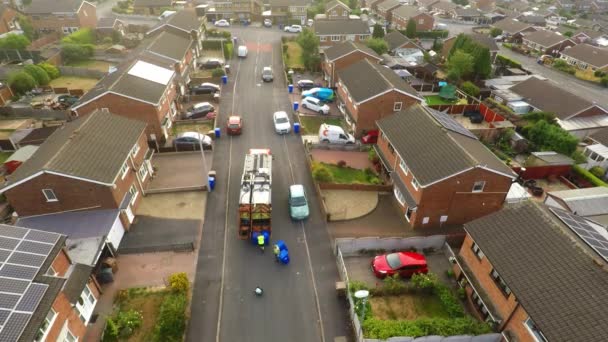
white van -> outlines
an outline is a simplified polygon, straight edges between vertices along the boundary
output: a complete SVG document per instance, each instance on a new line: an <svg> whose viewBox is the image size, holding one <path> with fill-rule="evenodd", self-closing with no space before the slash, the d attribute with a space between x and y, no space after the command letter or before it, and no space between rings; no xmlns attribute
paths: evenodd
<svg viewBox="0 0 608 342"><path fill-rule="evenodd" d="M241 46L238 46L237 55L238 57L243 58L247 57L248 51L247 47L243 45L239 45Z"/></svg>
<svg viewBox="0 0 608 342"><path fill-rule="evenodd" d="M354 144L355 140L354 136L345 132L340 126L330 125L324 123L320 126L319 131L319 141L322 143L348 144Z"/></svg>
<svg viewBox="0 0 608 342"><path fill-rule="evenodd" d="M157 18L160 20L162 20L176 13L176 11L166 10Z"/></svg>

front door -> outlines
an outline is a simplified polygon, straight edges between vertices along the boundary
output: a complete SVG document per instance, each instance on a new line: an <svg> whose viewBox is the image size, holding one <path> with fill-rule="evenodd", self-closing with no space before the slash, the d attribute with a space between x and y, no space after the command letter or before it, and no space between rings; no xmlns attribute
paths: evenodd
<svg viewBox="0 0 608 342"><path fill-rule="evenodd" d="M129 223L132 223L134 219L134 215L131 208L131 207L130 203L123 211L125 214L127 218Z"/></svg>

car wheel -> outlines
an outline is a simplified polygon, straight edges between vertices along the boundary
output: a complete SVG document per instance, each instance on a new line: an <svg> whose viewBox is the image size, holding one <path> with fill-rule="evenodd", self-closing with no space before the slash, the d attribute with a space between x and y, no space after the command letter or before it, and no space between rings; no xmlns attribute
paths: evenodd
<svg viewBox="0 0 608 342"><path fill-rule="evenodd" d="M307 106L305 103L303 104L302 105L303 108L307 108Z"/></svg>
<svg viewBox="0 0 608 342"><path fill-rule="evenodd" d="M355 143L348 141L350 142L346 142L346 145L351 145Z"/></svg>
<svg viewBox="0 0 608 342"><path fill-rule="evenodd" d="M318 114L319 113L321 115L325 114L323 110L319 110Z"/></svg>
<svg viewBox="0 0 608 342"><path fill-rule="evenodd" d="M328 139L324 139L320 141L323 143L329 143L329 140Z"/></svg>

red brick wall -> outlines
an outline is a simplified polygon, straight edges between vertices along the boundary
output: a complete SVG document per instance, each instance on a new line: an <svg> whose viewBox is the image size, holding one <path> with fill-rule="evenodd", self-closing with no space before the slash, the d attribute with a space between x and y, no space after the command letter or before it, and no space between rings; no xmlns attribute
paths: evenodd
<svg viewBox="0 0 608 342"><path fill-rule="evenodd" d="M377 144L378 148L382 151L384 155L390 164L391 169L392 168L398 168L397 160L398 158L396 152L391 152L391 151L388 146L390 144L384 135L381 130L380 132L380 136L377 142Z"/></svg>
<svg viewBox="0 0 608 342"><path fill-rule="evenodd" d="M78 338L79 341L84 339L84 336L86 332L86 327L79 317L76 309L71 307L72 305L64 294L61 291L52 305L53 310L57 313L54 323L47 336L46 341L56 341L66 321L68 322L68 328L73 335Z"/></svg>
<svg viewBox="0 0 608 342"><path fill-rule="evenodd" d="M97 25L97 21L96 8L95 6L87 2L83 2L82 6L77 14L80 22L80 27L83 27L95 29Z"/></svg>
<svg viewBox="0 0 608 342"><path fill-rule="evenodd" d="M355 63L364 59L368 59L373 63L378 63L380 59L374 58L367 54L357 50L350 54L333 62L333 68L326 68L328 74L330 69L334 73L330 73L333 84L329 86L336 87L335 83L337 82L338 72L339 71Z"/></svg>
<svg viewBox="0 0 608 342"><path fill-rule="evenodd" d="M1 16L0 19L0 34L6 33L12 30L9 26L9 23L13 21L16 17L17 15L16 11L15 11L9 7L5 6Z"/></svg>
<svg viewBox="0 0 608 342"><path fill-rule="evenodd" d="M434 24L434 18L426 13L422 13L411 18L411 20L414 20L416 24L416 31L432 31ZM404 18L396 16L393 16L393 24L400 30L405 30L407 26L408 18ZM421 24L420 20L424 21Z"/></svg>
<svg viewBox="0 0 608 342"><path fill-rule="evenodd" d="M320 46L323 47L327 47L332 46L338 44L347 40L347 37L343 34L340 41L331 41L331 37L327 36L325 41L320 41ZM354 41L357 42L363 42L367 40L367 39L371 37L371 33L366 33L365 38L363 39L359 39L359 35L355 35L355 37Z"/></svg>
<svg viewBox="0 0 608 342"><path fill-rule="evenodd" d="M327 9L325 13L326 14L328 19L341 19L348 18L350 11L340 6L336 6L331 9ZM331 13L332 11L336 11L335 15Z"/></svg>
<svg viewBox="0 0 608 342"><path fill-rule="evenodd" d="M10 87L6 86L5 86L0 89L0 106L3 106L10 100L13 95L13 94Z"/></svg>
<svg viewBox="0 0 608 342"><path fill-rule="evenodd" d="M57 277L65 277L66 273L68 270L70 266L70 260L66 253L66 252L63 248L58 254L53 261L51 265L57 274Z"/></svg>
<svg viewBox="0 0 608 342"><path fill-rule="evenodd" d="M589 117L597 115L604 115L608 116L608 113L607 113L603 110L597 106L594 106L580 113L573 117L574 118Z"/></svg>

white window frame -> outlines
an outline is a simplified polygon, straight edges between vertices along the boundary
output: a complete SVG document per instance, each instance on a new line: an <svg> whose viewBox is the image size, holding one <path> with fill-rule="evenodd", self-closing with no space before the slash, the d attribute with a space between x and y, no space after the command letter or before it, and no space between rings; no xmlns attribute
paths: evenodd
<svg viewBox="0 0 608 342"><path fill-rule="evenodd" d="M472 191L474 193L476 193L483 192L483 191L485 187L486 182L484 181L476 181L473 186ZM481 188L480 189L476 189L480 184L481 186Z"/></svg>
<svg viewBox="0 0 608 342"><path fill-rule="evenodd" d="M532 337L536 342L547 342L547 340L540 330L536 330L538 334L536 334L532 327L533 326L537 328L535 329L538 329L534 323L532 321L530 317L528 317L523 323L523 324L528 331Z"/></svg>
<svg viewBox="0 0 608 342"><path fill-rule="evenodd" d="M423 23L424 25L424 18L420 18L418 21L418 24L422 25Z"/></svg>
<svg viewBox="0 0 608 342"><path fill-rule="evenodd" d="M403 160L403 159L400 158L400 162L399 165L402 170L406 176L407 174L408 176L409 170L406 164Z"/></svg>
<svg viewBox="0 0 608 342"><path fill-rule="evenodd" d="M70 330L68 329L66 333L66 335L63 341L64 342L78 342L78 338L73 334L72 334ZM70 338L71 336L71 340Z"/></svg>
<svg viewBox="0 0 608 342"><path fill-rule="evenodd" d="M137 155L141 148L140 149L139 143L136 143L132 150L132 155L133 157L137 156Z"/></svg>
<svg viewBox="0 0 608 342"><path fill-rule="evenodd" d="M479 260L482 260L485 256L485 255L478 245L474 242L472 243L471 249Z"/></svg>
<svg viewBox="0 0 608 342"><path fill-rule="evenodd" d="M129 170L129 166L126 160L125 162L121 168L121 179L125 180L124 179Z"/></svg>
<svg viewBox="0 0 608 342"><path fill-rule="evenodd" d="M415 212L416 212L416 208L412 208L408 206L404 215L405 218L409 223L411 219L411 215ZM409 213L409 217L408 215Z"/></svg>
<svg viewBox="0 0 608 342"><path fill-rule="evenodd" d="M394 112L402 110L403 104L402 102L396 102L395 101L394 106L393 110L396 111Z"/></svg>
<svg viewBox="0 0 608 342"><path fill-rule="evenodd" d="M413 177L412 178L411 184L413 188L417 191L419 190L420 186L420 185L416 179L417 178Z"/></svg>
<svg viewBox="0 0 608 342"><path fill-rule="evenodd" d="M327 41L327 37L325 36L320 36L319 38L320 42L325 42Z"/></svg>
<svg viewBox="0 0 608 342"><path fill-rule="evenodd" d="M148 174L148 169L145 164L142 164L139 170L138 169L138 173L142 181L145 180Z"/></svg>
<svg viewBox="0 0 608 342"><path fill-rule="evenodd" d="M58 198L54 192L53 189L51 189L45 188L47 189L42 189L42 192L45 197L47 202L58 202Z"/></svg>
<svg viewBox="0 0 608 342"><path fill-rule="evenodd" d="M131 205L133 205L135 201L139 194L139 188L138 190L135 184L132 184L128 191L132 194L132 198L130 202Z"/></svg>
<svg viewBox="0 0 608 342"><path fill-rule="evenodd" d="M50 331L53 326L56 319L58 315L56 311L51 308L50 308L49 312L48 312L43 321L43 326L44 324L45 323L49 323L48 324L44 330L42 330L42 325L38 331L38 332L42 332L42 337L38 340L35 339L34 341L37 342L41 341L45 341ZM51 312L53 314L51 319L49 320L48 321L48 317Z"/></svg>
<svg viewBox="0 0 608 342"><path fill-rule="evenodd" d="M46 275L49 276L55 277L59 274L58 273L52 266L51 264L47 270Z"/></svg>
<svg viewBox="0 0 608 342"><path fill-rule="evenodd" d="M395 197L400 204L403 205L404 205L405 201L405 199L403 195L399 189L395 186L394 189L394 193Z"/></svg>
<svg viewBox="0 0 608 342"><path fill-rule="evenodd" d="M341 36L339 35L332 35L331 37L331 41L333 42L337 42L341 41Z"/></svg>

